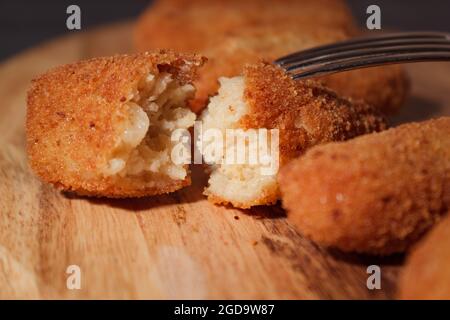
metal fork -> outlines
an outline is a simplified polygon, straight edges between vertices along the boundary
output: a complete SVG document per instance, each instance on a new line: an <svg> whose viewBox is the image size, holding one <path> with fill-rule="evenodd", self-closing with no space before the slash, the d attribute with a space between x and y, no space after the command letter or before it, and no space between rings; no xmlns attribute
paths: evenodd
<svg viewBox="0 0 450 320"><path fill-rule="evenodd" d="M381 36L360 38L336 43L293 53L277 60L274 62L283 68L295 79L303 79L350 70L389 64L393 64L430 61L450 61L450 33L436 32L409 32L405 33L398 33Z"/></svg>

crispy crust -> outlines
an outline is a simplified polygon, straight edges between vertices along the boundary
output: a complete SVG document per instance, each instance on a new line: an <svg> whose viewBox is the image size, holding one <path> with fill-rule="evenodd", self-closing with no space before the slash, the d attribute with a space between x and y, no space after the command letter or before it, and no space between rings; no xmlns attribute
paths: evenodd
<svg viewBox="0 0 450 320"><path fill-rule="evenodd" d="M357 102L340 97L332 91L313 81L294 81L280 68L268 63L260 63L246 66L244 70L245 84L244 98L248 104L249 112L240 119L237 127L244 129L258 128L279 129L279 143L280 167L290 160L302 154L308 149L315 145L333 141L342 141L367 133L384 130L386 126L384 119L375 109L362 102ZM256 205L273 204L279 199L279 191L277 187L250 203L232 203L235 207L246 208ZM207 193L209 200L215 203L229 203L229 200Z"/></svg>
<svg viewBox="0 0 450 320"><path fill-rule="evenodd" d="M406 124L394 129L360 137L344 143L333 143L313 148L302 157L293 161L284 167L279 175L283 205L287 209L289 220L303 233L321 245L334 247L347 251L384 255L403 251L437 221L450 205L450 117L418 123Z"/></svg>
<svg viewBox="0 0 450 320"><path fill-rule="evenodd" d="M140 80L146 75L159 69L169 72L183 84L193 82L196 68L202 64L205 59L195 55L185 55L164 51L131 55L121 55L110 57L98 58L58 67L33 80L28 95L28 104L26 125L28 154L31 167L41 179L63 190L73 191L83 195L117 197L136 197L170 192L190 184L190 179L179 181L160 176L156 181L144 177L140 179L114 176L107 177L99 176L98 169L105 164L111 151L122 131L127 115L127 101Z"/></svg>
<svg viewBox="0 0 450 320"><path fill-rule="evenodd" d="M231 205L236 208L245 209L249 209L254 206L267 205L273 205L277 203L279 199L279 192L277 187L276 190L268 190L257 199L253 201L249 202L242 202L230 201L210 192L206 188L203 194L207 196L209 202L218 205Z"/></svg>
<svg viewBox="0 0 450 320"><path fill-rule="evenodd" d="M408 257L403 271L400 278L399 295L399 299L444 300L450 300L450 274L449 270L450 260L450 217L447 217L428 234L424 240L419 243Z"/></svg>
<svg viewBox="0 0 450 320"><path fill-rule="evenodd" d="M280 163L283 164L287 161L302 154L312 146L332 141L343 141L363 134L386 129L385 119L372 107L362 102L339 97L336 93L322 86L318 82L310 81L294 81L280 68L268 63L262 62L254 65L249 65L244 68L245 86L244 97L249 107L250 112L241 118L239 126L244 129L255 128L278 128L280 132Z"/></svg>
<svg viewBox="0 0 450 320"><path fill-rule="evenodd" d="M229 77L239 75L244 65L248 63L255 63L260 59L271 61L292 52L349 38L359 35L350 12L343 1L327 0L306 0L302 1L290 0L259 0L241 1L237 0L183 1L159 1L141 16L136 26L134 35L136 48L140 51L157 48L172 48L180 51L200 52L209 58L209 64L199 71L200 79L196 82L197 92L196 99L192 101L192 110L199 112L206 104L209 96L215 94L218 88L217 79L220 75ZM325 84L342 95L364 100L386 113L394 113L403 103L409 90L408 79L400 66L386 66L342 73L321 79Z"/></svg>

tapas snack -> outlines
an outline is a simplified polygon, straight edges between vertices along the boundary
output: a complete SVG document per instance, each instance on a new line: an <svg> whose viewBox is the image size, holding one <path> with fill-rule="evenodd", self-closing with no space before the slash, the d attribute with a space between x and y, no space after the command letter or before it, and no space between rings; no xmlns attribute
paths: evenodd
<svg viewBox="0 0 450 320"><path fill-rule="evenodd" d="M450 116L423 122L406 124L383 132L362 136L346 142L332 143L312 148L303 156L287 164L281 171L279 176L283 205L287 210L289 220L304 234L321 245L354 252L385 255L403 251L437 221L450 205Z"/></svg>
<svg viewBox="0 0 450 320"><path fill-rule="evenodd" d="M201 56L160 51L147 53L98 58L58 67L33 80L28 96L28 105L26 125L28 154L31 167L41 179L62 189L84 195L114 197L137 197L172 192L190 184L190 174L186 164L175 165L171 158L172 147L171 132L176 129L186 129L193 125L196 117L187 106L187 100L194 96L195 90L192 84L196 69L205 61Z"/></svg>
<svg viewBox="0 0 450 320"><path fill-rule="evenodd" d="M205 193L213 203L231 204L236 207L247 208L252 206L274 204L279 198L279 191L276 176L279 166L302 154L312 146L326 142L346 140L362 134L385 129L385 122L375 109L363 103L342 98L332 91L313 81L294 81L280 68L268 63L260 63L244 67L243 76L220 79L221 86L218 95L213 97L201 117L204 132L210 129L219 130L223 137L231 129L238 130L237 136L249 138L245 142L248 150L237 152L237 154L249 156L249 152L254 152L260 148L279 152L263 154L268 156L267 163L260 162L230 163L225 161L224 157L219 157L214 164ZM250 136L259 137L259 129L267 130L278 129L278 146L272 147L276 140L269 139L263 142L251 143ZM223 147L222 156L231 150L233 154L238 145L235 139L229 143L220 142L219 150ZM204 139L203 148L209 148L218 141L209 142ZM266 174L261 171L265 166L275 169Z"/></svg>

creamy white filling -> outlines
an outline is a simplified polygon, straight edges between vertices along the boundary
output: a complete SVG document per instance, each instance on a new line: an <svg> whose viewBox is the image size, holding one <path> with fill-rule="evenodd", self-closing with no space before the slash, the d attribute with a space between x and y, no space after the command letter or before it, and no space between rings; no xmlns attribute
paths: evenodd
<svg viewBox="0 0 450 320"><path fill-rule="evenodd" d="M170 156L175 143L171 141L171 133L177 129L186 129L194 125L196 117L186 106L186 101L194 96L194 88L191 84L181 85L172 78L171 74L164 72L156 75L150 74L140 82L137 89L130 95L127 103L129 116L124 130L103 173L108 176L113 175L128 176L139 175L145 173L155 173L166 175L172 179L181 180L186 178L187 170L184 165L178 165L173 162Z"/></svg>
<svg viewBox="0 0 450 320"><path fill-rule="evenodd" d="M222 157L219 159L215 158L216 162L212 167L207 193L216 195L231 202L242 203L247 203L257 201L266 194L276 192L277 187L276 178L276 174L270 175L261 174L262 165L260 163L252 164L248 162L241 164L228 164L226 161L226 153L227 151L237 155L238 151L234 150L237 148L236 140L227 140L227 129L237 129L239 120L250 111L244 97L245 82L243 77L235 77L233 78L220 78L220 87L217 95L211 98L208 107L203 113L201 119L204 133L210 129L220 130L224 139ZM246 145L245 153L246 151L245 161L248 161L250 152L257 152L258 147L258 143L250 143L250 140L244 140ZM257 129L234 131L236 137L245 136L249 137L253 133L257 136ZM198 143L202 145L202 149L207 150L209 145L216 142L213 140L203 140Z"/></svg>

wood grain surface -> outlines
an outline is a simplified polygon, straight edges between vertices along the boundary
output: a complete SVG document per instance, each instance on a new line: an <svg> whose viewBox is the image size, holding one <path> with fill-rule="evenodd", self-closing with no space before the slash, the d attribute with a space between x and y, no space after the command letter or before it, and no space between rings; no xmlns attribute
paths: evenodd
<svg viewBox="0 0 450 320"><path fill-rule="evenodd" d="M169 195L133 200L116 200L79 198L63 194L38 181L28 169L24 145L24 121L26 109L25 98L30 79L51 67L91 57L131 51L131 23L122 23L57 39L25 52L0 65L0 182L0 298L36 298L40 299L69 298L183 298L196 299L209 298L314 299L319 298L348 299L390 299L395 297L396 280L403 264L403 256L378 258L344 254L319 248L301 235L287 222L285 212L278 206L257 208L245 211L216 206L209 204L201 194L206 178L199 167L193 169L195 185ZM412 81L412 96L400 115L392 119L395 124L450 114L450 63L408 65ZM382 290L367 290L367 265L380 265L382 273ZM68 265L78 265L81 270L81 290L69 290L66 285Z"/></svg>

